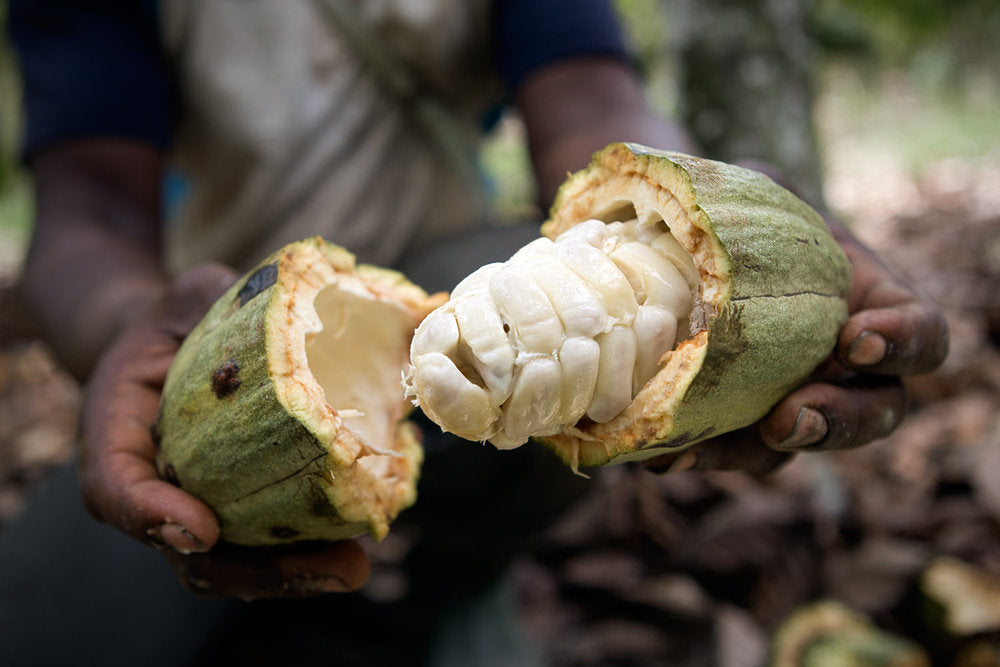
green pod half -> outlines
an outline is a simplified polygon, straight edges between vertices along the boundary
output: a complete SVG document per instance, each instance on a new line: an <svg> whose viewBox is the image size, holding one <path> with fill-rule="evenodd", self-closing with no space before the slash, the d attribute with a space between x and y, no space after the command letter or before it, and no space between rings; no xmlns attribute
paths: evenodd
<svg viewBox="0 0 1000 667"><path fill-rule="evenodd" d="M223 540L246 545L278 544L302 540L336 540L367 533L380 540L397 513L414 502L422 453L416 428L405 419L409 406L398 387L413 328L442 298L430 296L396 272L355 264L353 254L315 237L280 249L241 279L217 301L183 343L167 375L154 434L159 448L157 464L160 475L210 505L220 520Z"/></svg>
<svg viewBox="0 0 1000 667"><path fill-rule="evenodd" d="M583 220L600 219L607 222L637 218L643 223L665 225L692 256L700 275L689 337L665 357L660 372L643 387L626 410L606 424L580 423L562 433L540 439L569 464L589 466L650 458L756 422L795 387L801 384L830 353L847 315L846 299L851 283L851 266L819 213L762 173L730 164L629 144L614 144L595 154L590 166L570 177L562 186L542 231L550 239Z"/></svg>

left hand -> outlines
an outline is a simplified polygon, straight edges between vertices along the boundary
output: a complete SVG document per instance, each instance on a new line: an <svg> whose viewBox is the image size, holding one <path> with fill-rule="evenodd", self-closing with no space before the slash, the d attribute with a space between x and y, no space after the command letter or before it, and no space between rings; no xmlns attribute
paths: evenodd
<svg viewBox="0 0 1000 667"><path fill-rule="evenodd" d="M150 431L158 409L160 394L168 369L183 339L237 276L229 268L205 264L179 276L147 310L128 325L101 358L90 381L82 417L80 475L84 504L92 516L158 551L173 569L181 584L200 596L239 599L297 597L355 590L366 582L371 568L361 545L351 539L330 543L302 543L276 547L245 547L220 541L220 524L210 507L170 482L159 478L155 464L156 449Z"/></svg>
<svg viewBox="0 0 1000 667"><path fill-rule="evenodd" d="M831 229L853 266L853 285L848 299L849 317L839 333L837 344L829 359L815 371L810 381L784 398L757 424L702 442L687 450L647 460L646 467L657 472L687 470L742 470L760 476L778 468L798 452L833 450L857 447L889 435L902 420L909 404L901 377L933 371L943 362L948 350L947 324L936 306L881 261L878 256L837 223L830 222Z"/></svg>

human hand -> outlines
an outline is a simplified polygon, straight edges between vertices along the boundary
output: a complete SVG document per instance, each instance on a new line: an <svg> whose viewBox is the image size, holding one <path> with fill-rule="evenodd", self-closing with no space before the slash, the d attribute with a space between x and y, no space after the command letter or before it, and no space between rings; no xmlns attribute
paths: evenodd
<svg viewBox="0 0 1000 667"><path fill-rule="evenodd" d="M129 325L102 356L89 382L82 418L80 474L84 503L92 515L134 538L155 547L167 559L184 585L200 595L237 598L290 597L358 589L368 579L370 565L361 547L354 541L286 547L248 548L219 542L220 528L214 513L205 503L158 477L154 462L156 450L151 433L167 371L181 343L211 305L236 280L236 274L220 265L206 265L189 271L173 282L151 308Z"/></svg>
<svg viewBox="0 0 1000 667"><path fill-rule="evenodd" d="M904 417L908 403L901 377L933 371L944 361L948 347L947 323L935 305L909 285L839 223L829 221L829 226L853 265L853 283L848 299L849 318L841 329L833 355L813 374L811 381L785 397L757 424L704 442L682 452L647 460L646 467L657 472L687 470L740 470L759 475L773 471L789 460L795 452L834 450L861 446L891 433Z"/></svg>

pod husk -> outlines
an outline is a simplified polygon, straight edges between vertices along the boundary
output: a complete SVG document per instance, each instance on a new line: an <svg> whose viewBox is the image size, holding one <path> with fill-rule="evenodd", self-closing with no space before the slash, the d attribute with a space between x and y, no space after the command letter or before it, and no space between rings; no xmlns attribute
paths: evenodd
<svg viewBox="0 0 1000 667"><path fill-rule="evenodd" d="M209 504L218 516L224 540L245 545L279 544L304 540L336 540L367 533L381 540L397 513L414 502L422 453L416 428L404 418L410 408L399 387L399 375L406 362L410 337L416 324L444 299L442 294L432 297L397 272L356 264L352 253L317 237L288 245L261 262L222 296L185 340L168 373L154 434L159 447L157 464L160 475Z"/></svg>
<svg viewBox="0 0 1000 667"><path fill-rule="evenodd" d="M541 232L551 238L582 221L595 218L609 222L637 217L641 223L664 220L672 233L693 257L700 275L691 322L691 335L665 356L660 372L650 380L621 414L605 424L583 422L540 440L571 465L594 466L643 459L682 449L708 438L752 424L762 418L783 397L802 383L830 353L847 315L846 297L851 285L851 266L820 215L803 201L761 173L738 166L633 144L612 144L595 155L589 167L571 176L562 186ZM684 215L674 217L678 205Z"/></svg>

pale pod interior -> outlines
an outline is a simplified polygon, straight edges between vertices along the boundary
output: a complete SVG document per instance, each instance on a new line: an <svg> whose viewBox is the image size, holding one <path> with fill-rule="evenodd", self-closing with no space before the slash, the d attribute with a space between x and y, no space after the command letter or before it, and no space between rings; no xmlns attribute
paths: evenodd
<svg viewBox="0 0 1000 667"><path fill-rule="evenodd" d="M450 301L427 317L416 331L410 350L411 366L405 382L409 396L442 428L468 439L488 441L500 448L517 447L531 437L574 431L585 422L604 423L614 419L660 369L667 354L691 334L691 315L697 300L699 274L692 257L677 240L662 217L636 216L635 209L625 202L597 218L576 224L554 239L540 238L526 245L505 262L487 265L467 277L453 290Z"/></svg>
<svg viewBox="0 0 1000 667"><path fill-rule="evenodd" d="M378 477L391 476L392 459L399 457L395 450L397 428L405 407L399 391L400 368L405 364L414 322L413 315L397 304L375 298L363 286L341 281L318 291L312 303L317 319L305 334L305 349L309 373L322 390L327 405L356 438L349 439L358 444L360 451L352 452L360 465L369 469ZM346 447L347 443L342 436L338 441Z"/></svg>

